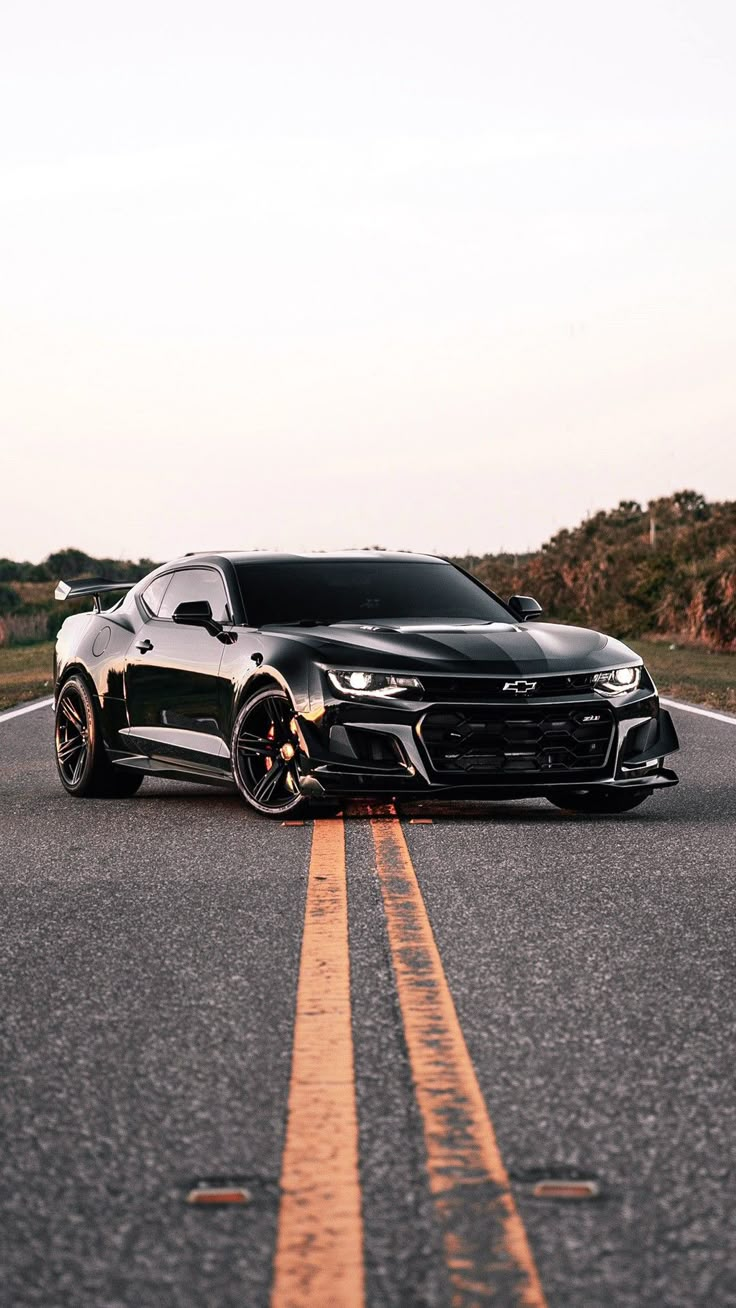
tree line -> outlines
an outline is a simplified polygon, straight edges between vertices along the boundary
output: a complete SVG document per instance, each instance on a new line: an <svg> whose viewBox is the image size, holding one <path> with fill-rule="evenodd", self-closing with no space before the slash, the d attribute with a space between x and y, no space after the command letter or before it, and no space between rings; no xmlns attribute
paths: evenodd
<svg viewBox="0 0 736 1308"><path fill-rule="evenodd" d="M625 638L657 633L696 642L717 650L736 651L736 501L709 502L696 491L686 490L643 504L624 500L613 510L594 513L575 528L560 531L537 551L518 555L502 553L454 559L504 598L516 592L536 595L550 619L601 629ZM157 565L148 558L136 561L97 558L72 548L53 553L39 565L0 558L0 644L52 638L70 607L53 603L53 584L60 578L99 576L133 583Z"/></svg>
<svg viewBox="0 0 736 1308"><path fill-rule="evenodd" d="M622 501L617 508L592 515L575 528L560 531L537 551L521 555L503 554L465 557L455 560L503 597L518 592L537 596L551 619L601 629L626 638L652 633L674 636L719 650L736 651L736 501L709 502L696 491L686 490L642 505L634 501Z"/></svg>
<svg viewBox="0 0 736 1308"><path fill-rule="evenodd" d="M53 600L53 592L57 580L86 577L104 577L111 580L133 583L157 566L150 558L136 561L94 557L76 548L68 548L51 554L39 565L0 557L0 645L32 643L55 638L59 627L69 613L91 607L88 599L62 605Z"/></svg>

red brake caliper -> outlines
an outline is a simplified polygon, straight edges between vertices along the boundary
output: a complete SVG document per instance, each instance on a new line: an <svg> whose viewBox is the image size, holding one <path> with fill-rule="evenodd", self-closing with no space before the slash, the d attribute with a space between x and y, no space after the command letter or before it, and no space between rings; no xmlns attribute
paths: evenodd
<svg viewBox="0 0 736 1308"><path fill-rule="evenodd" d="M275 725L272 723L266 735L266 739L273 740L275 737ZM270 771L273 766L273 759L270 757L266 757L265 764L266 771Z"/></svg>

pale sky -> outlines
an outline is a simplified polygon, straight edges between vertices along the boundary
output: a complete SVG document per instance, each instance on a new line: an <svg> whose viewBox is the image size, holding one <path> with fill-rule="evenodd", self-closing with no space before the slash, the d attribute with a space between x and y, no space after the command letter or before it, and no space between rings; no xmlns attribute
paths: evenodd
<svg viewBox="0 0 736 1308"><path fill-rule="evenodd" d="M712 498L736 498L736 6L711 0L555 0L254 3L248 0L90 2L5 0L0 9L0 555L36 559L70 544L93 553L164 558L195 548L338 548L375 544L446 553L530 548L596 509L694 487Z"/></svg>

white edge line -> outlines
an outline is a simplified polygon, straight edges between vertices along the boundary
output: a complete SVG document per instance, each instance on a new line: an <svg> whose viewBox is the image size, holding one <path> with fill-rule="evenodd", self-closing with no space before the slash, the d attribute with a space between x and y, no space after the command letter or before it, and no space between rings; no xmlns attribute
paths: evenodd
<svg viewBox="0 0 736 1308"><path fill-rule="evenodd" d="M700 716L704 716L722 722L736 726L736 717L711 710L681 703L682 702L661 697L660 702L664 705Z"/></svg>
<svg viewBox="0 0 736 1308"><path fill-rule="evenodd" d="M54 703L54 698L52 696L42 700L36 701L28 705L0 713L0 722L6 721L19 716L44 708L48 707Z"/></svg>

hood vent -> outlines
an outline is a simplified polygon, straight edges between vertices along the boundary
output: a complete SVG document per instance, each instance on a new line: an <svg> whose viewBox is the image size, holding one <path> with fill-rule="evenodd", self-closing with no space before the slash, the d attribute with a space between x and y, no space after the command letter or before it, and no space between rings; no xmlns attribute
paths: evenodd
<svg viewBox="0 0 736 1308"><path fill-rule="evenodd" d="M463 634L492 635L498 633L521 633L526 629L516 624L502 622L480 623L455 623L447 622L404 624L400 625L385 623L379 625L343 623L335 624L346 627L352 627L357 630L375 633L390 632L419 635L426 634Z"/></svg>
<svg viewBox="0 0 736 1308"><path fill-rule="evenodd" d="M521 633L524 629L516 624L496 622L480 624L476 623L468 624L455 624L447 622L399 626L394 629L403 634L410 634L469 633L479 635L489 635L499 633Z"/></svg>

